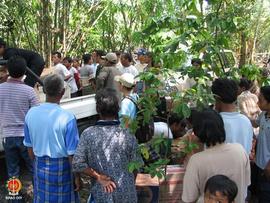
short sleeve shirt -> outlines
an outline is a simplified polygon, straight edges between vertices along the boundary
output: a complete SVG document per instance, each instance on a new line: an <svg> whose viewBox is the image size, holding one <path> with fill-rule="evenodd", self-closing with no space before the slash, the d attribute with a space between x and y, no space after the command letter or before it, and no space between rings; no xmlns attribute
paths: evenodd
<svg viewBox="0 0 270 203"><path fill-rule="evenodd" d="M39 157L48 156L52 158L59 158L66 157L69 155L74 155L79 139L78 131L75 116L72 114L62 109L58 104L48 103L44 103L39 106L31 108L31 109L27 114L25 120L25 125L24 130L25 134L24 145L28 147L32 147L35 155Z"/></svg>
<svg viewBox="0 0 270 203"><path fill-rule="evenodd" d="M195 202L197 199L199 203L203 203L203 197L205 185L207 180L211 177L218 174L224 175L228 177L236 183L238 188L238 193L236 197L235 202L240 203L245 203L247 188L250 183L250 164L248 155L240 144L219 144L211 148L209 148L204 151L194 154L189 161L186 170L184 177L183 185L183 189L182 200L185 202Z"/></svg>
<svg viewBox="0 0 270 203"><path fill-rule="evenodd" d="M68 70L63 64L59 63L53 67L56 69L54 69L54 73L57 74L59 74L62 78L64 81L65 77L66 77L71 74L70 73Z"/></svg>
<svg viewBox="0 0 270 203"><path fill-rule="evenodd" d="M138 98L138 95L135 93L131 93L130 96L133 100L132 102L131 99L127 98L124 98L121 103L121 107L119 113L120 120L123 116L126 116L133 120L136 118L137 108L133 101L137 102Z"/></svg>
<svg viewBox="0 0 270 203"><path fill-rule="evenodd" d="M256 165L262 169L264 169L270 159L270 118L267 117L265 111L263 111L259 116L256 122L259 126L260 127L259 132L259 134L257 138L257 142L256 161Z"/></svg>

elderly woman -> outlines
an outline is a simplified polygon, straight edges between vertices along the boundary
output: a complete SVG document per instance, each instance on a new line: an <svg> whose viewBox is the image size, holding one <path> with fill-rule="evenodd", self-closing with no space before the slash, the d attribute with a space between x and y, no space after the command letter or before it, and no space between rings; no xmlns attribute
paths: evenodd
<svg viewBox="0 0 270 203"><path fill-rule="evenodd" d="M137 202L137 196L135 186L134 175L128 171L128 163L132 161L142 161L138 153L138 145L135 136L130 134L128 130L121 128L120 123L117 119L119 108L119 102L116 93L113 89L104 89L96 93L96 109L100 116L100 120L95 124L97 125L88 128L82 133L79 144L73 159L73 170L77 172L82 172L89 175L88 171L92 169L99 173L104 174L103 176L107 176L107 180L105 177L102 182L97 178L93 181L93 185L90 190L92 199L94 199L95 203L112 203L114 202L129 203Z"/></svg>

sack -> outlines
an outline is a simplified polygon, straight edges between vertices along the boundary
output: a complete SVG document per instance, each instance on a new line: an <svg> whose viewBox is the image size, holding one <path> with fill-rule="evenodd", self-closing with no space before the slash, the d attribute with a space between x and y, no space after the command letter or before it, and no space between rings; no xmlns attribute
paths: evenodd
<svg viewBox="0 0 270 203"><path fill-rule="evenodd" d="M136 107L136 119L138 123L137 124L137 129L135 133L135 135L137 139L139 144L149 142L147 141L151 140L154 134L154 120L152 119L146 123L144 122L143 107L139 106L137 102L131 96L127 96L124 98L126 98L133 102Z"/></svg>

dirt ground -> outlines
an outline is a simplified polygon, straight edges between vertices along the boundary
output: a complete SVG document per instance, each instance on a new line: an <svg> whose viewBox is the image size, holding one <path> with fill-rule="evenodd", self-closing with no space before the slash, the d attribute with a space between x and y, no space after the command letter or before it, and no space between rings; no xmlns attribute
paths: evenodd
<svg viewBox="0 0 270 203"><path fill-rule="evenodd" d="M22 191L21 189L23 199L25 203L32 203L33 197L32 178L30 174L27 171L24 165L22 163L22 173L20 180L22 183ZM0 202L3 203L8 203L7 199L6 201L6 197L8 194L8 192L6 188L7 174L5 162L5 159L3 158L1 159L0 160ZM80 192L80 197L81 203L86 203L88 198L89 192L90 182L89 178L85 177L83 177L83 184L84 182L83 188Z"/></svg>

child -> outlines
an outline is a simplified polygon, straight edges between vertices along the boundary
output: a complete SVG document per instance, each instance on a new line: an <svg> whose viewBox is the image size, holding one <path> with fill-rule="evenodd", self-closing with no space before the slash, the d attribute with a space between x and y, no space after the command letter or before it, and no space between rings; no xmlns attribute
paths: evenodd
<svg viewBox="0 0 270 203"><path fill-rule="evenodd" d="M215 202L224 203L234 203L235 197L237 196L238 190L236 183L230 179L226 176L222 175L215 175L207 180L205 187L204 196L204 203L217 203Z"/></svg>

